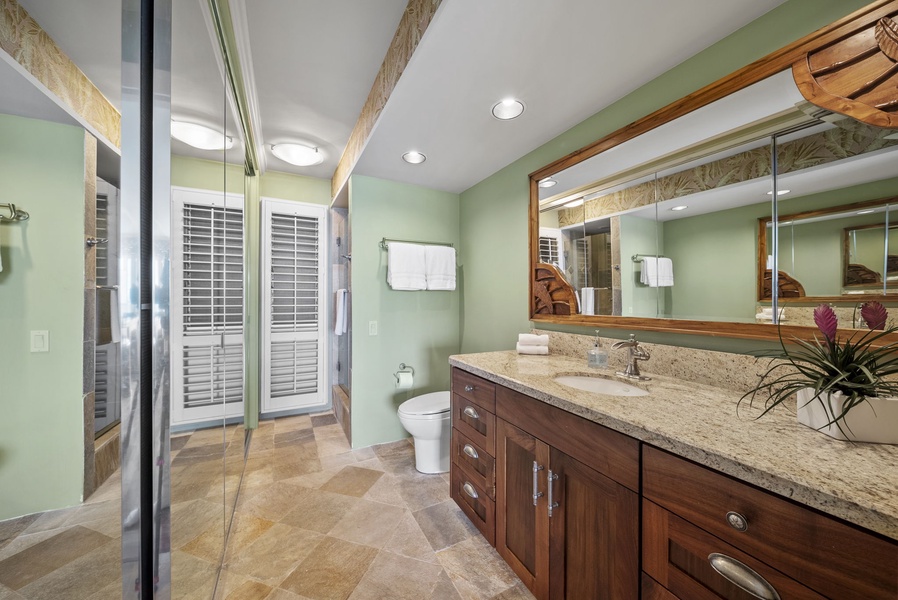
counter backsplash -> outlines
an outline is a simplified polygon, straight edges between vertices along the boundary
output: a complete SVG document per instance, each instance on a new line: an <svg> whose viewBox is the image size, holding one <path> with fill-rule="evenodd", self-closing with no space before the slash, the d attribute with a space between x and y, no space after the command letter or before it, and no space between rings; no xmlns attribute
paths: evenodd
<svg viewBox="0 0 898 600"><path fill-rule="evenodd" d="M723 388L741 393L756 387L760 376L766 371L767 359L758 359L748 355L639 342L651 354L651 359L640 363L640 370L646 375L656 374ZM586 368L586 353L594 344L595 336L576 334L534 329L532 333L549 335L549 353L582 359ZM609 353L609 366L616 370L622 370L626 365L628 354L627 349L612 350L610 345L620 340L600 337L602 345Z"/></svg>

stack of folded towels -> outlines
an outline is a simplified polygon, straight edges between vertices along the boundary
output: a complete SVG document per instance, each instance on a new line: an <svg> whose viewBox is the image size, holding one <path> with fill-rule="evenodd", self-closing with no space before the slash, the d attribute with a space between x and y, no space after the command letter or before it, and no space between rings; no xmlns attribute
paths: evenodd
<svg viewBox="0 0 898 600"><path fill-rule="evenodd" d="M542 335L528 334L520 334L517 342L516 349L519 354L542 355L548 355L549 336L546 334Z"/></svg>

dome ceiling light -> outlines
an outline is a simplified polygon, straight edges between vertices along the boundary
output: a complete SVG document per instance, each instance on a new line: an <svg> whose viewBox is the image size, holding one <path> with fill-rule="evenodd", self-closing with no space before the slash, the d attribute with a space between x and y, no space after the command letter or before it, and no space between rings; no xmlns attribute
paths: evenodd
<svg viewBox="0 0 898 600"><path fill-rule="evenodd" d="M271 150L274 156L283 161L296 166L304 167L317 165L322 163L324 159L323 153L316 147L311 147L306 145L293 143L271 145Z"/></svg>
<svg viewBox="0 0 898 600"><path fill-rule="evenodd" d="M783 189L781 190L777 190L777 196L781 196L787 194L791 192L791 190L787 189ZM771 196L773 195L773 191L768 191L766 195Z"/></svg>
<svg viewBox="0 0 898 600"><path fill-rule="evenodd" d="M681 206L676 206L669 209L669 210L674 211L679 211L686 210L688 207L688 205L679 205Z"/></svg>
<svg viewBox="0 0 898 600"><path fill-rule="evenodd" d="M521 101L514 98L506 98L496 104L492 108L492 113L495 118L502 120L510 120L519 116L524 112L525 106Z"/></svg>
<svg viewBox="0 0 898 600"><path fill-rule="evenodd" d="M234 146L234 141L232 137L227 136L222 132L206 126L193 123L176 121L171 121L171 136L176 139L193 147L203 150L223 150L230 149Z"/></svg>
<svg viewBox="0 0 898 600"><path fill-rule="evenodd" d="M426 157L423 153L416 151L410 151L402 154L402 159L406 162L410 164L420 164L426 161Z"/></svg>
<svg viewBox="0 0 898 600"><path fill-rule="evenodd" d="M549 188L555 186L558 182L550 177L548 177L543 179L538 182L538 187L543 188Z"/></svg>

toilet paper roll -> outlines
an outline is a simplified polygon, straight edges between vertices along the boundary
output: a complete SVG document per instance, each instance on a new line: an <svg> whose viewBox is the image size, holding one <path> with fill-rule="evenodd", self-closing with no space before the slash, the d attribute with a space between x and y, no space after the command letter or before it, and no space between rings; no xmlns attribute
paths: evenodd
<svg viewBox="0 0 898 600"><path fill-rule="evenodd" d="M397 384L397 389L409 389L413 387L413 377L412 373L408 372L399 372L397 375L398 379Z"/></svg>

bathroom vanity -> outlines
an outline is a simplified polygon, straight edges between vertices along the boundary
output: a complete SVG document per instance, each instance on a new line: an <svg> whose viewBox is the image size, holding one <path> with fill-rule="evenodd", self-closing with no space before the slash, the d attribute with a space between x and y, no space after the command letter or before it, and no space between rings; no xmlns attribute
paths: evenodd
<svg viewBox="0 0 898 600"><path fill-rule="evenodd" d="M898 447L838 442L797 424L794 416L783 409L757 420L758 407L736 407L740 394L730 390L662 376L635 385L649 393L644 396L612 396L575 389L555 381L555 377L579 375L615 379L613 371L585 369L583 360L558 355L533 357L507 351L453 356L451 496L537 598L686 600L710 598L783 598L895 599L898 589Z"/></svg>

